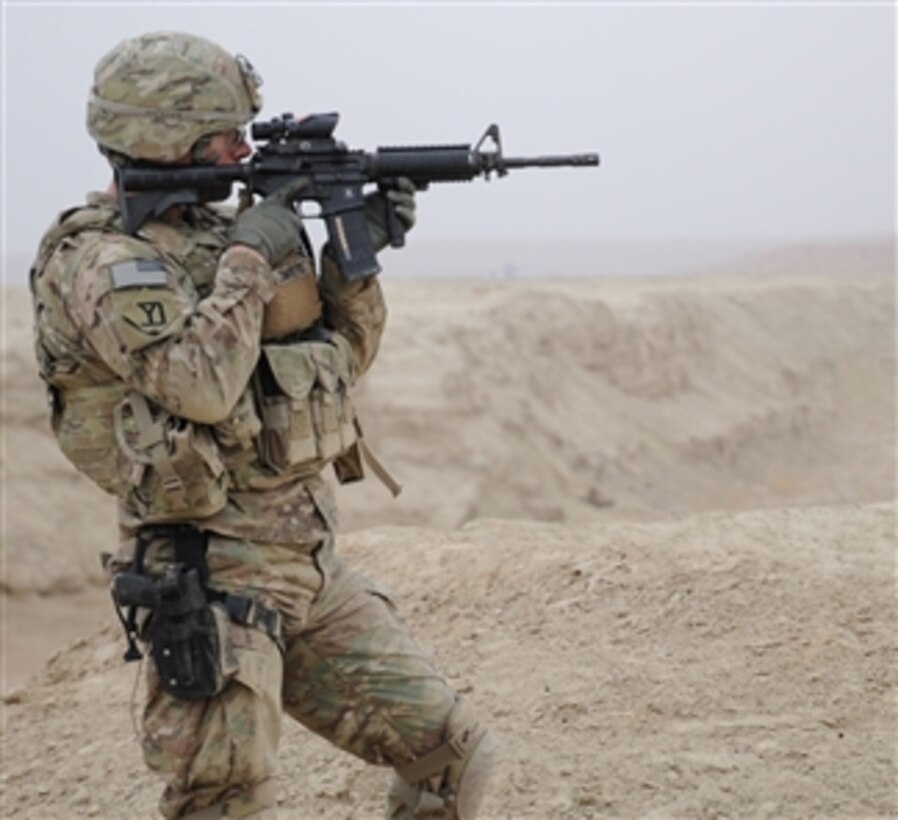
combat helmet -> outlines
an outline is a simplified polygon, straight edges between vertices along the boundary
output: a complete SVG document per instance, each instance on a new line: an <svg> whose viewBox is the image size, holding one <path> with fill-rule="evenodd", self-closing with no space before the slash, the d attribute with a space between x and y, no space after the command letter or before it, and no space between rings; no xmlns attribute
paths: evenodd
<svg viewBox="0 0 898 820"><path fill-rule="evenodd" d="M155 32L122 41L100 60L96 67L87 109L87 128L103 152L151 162L171 162L183 157L201 137L245 125L261 109L260 78L244 56L232 55L211 41L195 35L177 32Z"/></svg>

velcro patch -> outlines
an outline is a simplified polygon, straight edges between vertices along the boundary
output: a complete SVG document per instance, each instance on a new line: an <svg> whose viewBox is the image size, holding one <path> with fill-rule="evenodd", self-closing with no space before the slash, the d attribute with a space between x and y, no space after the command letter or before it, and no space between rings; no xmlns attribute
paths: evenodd
<svg viewBox="0 0 898 820"><path fill-rule="evenodd" d="M179 292L162 287L140 288L129 287L111 292L103 307L104 318L114 331L120 344L128 351L137 351L154 342L179 332L189 311L189 301Z"/></svg>
<svg viewBox="0 0 898 820"><path fill-rule="evenodd" d="M141 300L135 302L131 309L121 317L136 329L151 336L158 335L169 326L172 318L167 310L164 302L159 300Z"/></svg>
<svg viewBox="0 0 898 820"><path fill-rule="evenodd" d="M168 283L166 268L160 260L133 259L111 265L110 270L113 286L115 290L138 288L166 287Z"/></svg>

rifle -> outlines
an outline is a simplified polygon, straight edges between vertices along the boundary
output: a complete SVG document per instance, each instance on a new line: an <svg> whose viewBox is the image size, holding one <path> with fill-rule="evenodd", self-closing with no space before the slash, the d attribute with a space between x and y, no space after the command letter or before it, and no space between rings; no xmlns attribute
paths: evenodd
<svg viewBox="0 0 898 820"><path fill-rule="evenodd" d="M490 125L473 148L467 144L395 147L379 147L374 153L351 149L332 136L339 117L338 113L313 114L297 121L289 114L251 125L252 139L262 142L248 162L229 166L141 167L117 168L115 173L125 230L133 235L149 216L159 216L172 205L227 200L234 182L243 182L251 193L267 197L291 178L306 177L311 181L297 196L297 201L312 200L317 201L338 266L346 280L368 277L381 271L370 240L365 215L363 185L374 182L385 190L399 177L407 177L422 191L432 183L470 181L479 176L504 176L512 169L532 167L597 166L600 158L595 153L523 158L504 157L498 125ZM388 204L386 217L390 245L400 248L404 243L404 226ZM491 141L493 150L483 149Z"/></svg>

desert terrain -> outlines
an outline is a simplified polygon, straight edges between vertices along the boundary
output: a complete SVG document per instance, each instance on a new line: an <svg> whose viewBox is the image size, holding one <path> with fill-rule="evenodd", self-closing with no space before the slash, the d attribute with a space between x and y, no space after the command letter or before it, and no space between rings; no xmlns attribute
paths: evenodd
<svg viewBox="0 0 898 820"><path fill-rule="evenodd" d="M486 818L723 817L861 818L898 816L896 792L895 401L894 244L838 248L803 246L686 276L383 281L392 314L380 357L358 388L363 423L370 446L405 489L395 501L375 478L341 489L343 556L391 588L400 611L454 683L488 715L502 748L497 774L483 811ZM68 466L49 434L42 388L33 368L28 291L10 285L4 292L2 591L3 725L0 813L15 818L151 818L160 786L143 768L132 725L143 687L135 666L121 663L124 641L110 608L97 554L115 540L114 504ZM377 818L388 774L340 754L298 726L286 726L278 779L283 818Z"/></svg>

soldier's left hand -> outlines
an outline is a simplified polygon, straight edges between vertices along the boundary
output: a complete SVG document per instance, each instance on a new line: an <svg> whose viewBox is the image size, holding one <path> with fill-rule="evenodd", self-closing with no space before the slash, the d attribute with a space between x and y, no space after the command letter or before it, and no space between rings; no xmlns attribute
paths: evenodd
<svg viewBox="0 0 898 820"><path fill-rule="evenodd" d="M414 183L406 177L399 177L396 183L396 187L389 189L386 195L396 213L402 221L406 231L411 229L416 221L416 202L415 198L416 190Z"/></svg>
<svg viewBox="0 0 898 820"><path fill-rule="evenodd" d="M404 231L410 230L416 222L416 204L415 197L416 189L414 183L409 178L401 177L396 180L395 186L368 194L365 198L365 214L371 239L375 252L379 251L390 243L391 237L387 222L387 208L391 210L401 223Z"/></svg>

